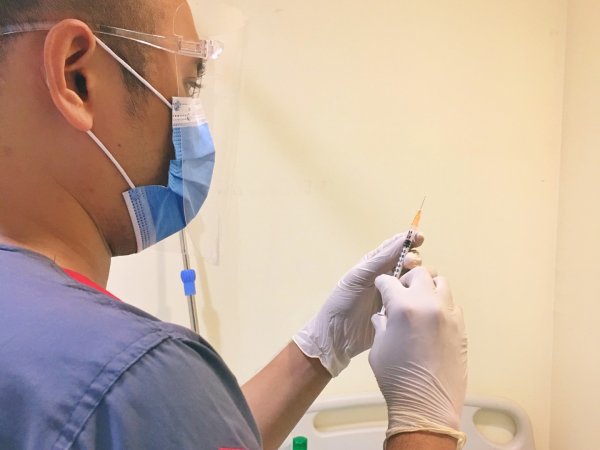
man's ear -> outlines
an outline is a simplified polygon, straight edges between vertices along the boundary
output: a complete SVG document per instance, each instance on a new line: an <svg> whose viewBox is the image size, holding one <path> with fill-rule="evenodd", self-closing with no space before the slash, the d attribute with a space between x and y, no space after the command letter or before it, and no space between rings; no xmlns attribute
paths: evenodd
<svg viewBox="0 0 600 450"><path fill-rule="evenodd" d="M70 125L83 132L91 130L93 123L93 112L89 98L89 64L96 47L95 37L90 28L83 22L73 19L66 19L53 26L46 37L44 49L44 66L47 86L54 104Z"/></svg>

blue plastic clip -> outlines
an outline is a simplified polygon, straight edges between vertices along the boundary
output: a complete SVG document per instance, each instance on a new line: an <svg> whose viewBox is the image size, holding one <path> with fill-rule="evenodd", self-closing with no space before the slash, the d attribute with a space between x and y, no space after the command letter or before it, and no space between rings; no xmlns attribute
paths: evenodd
<svg viewBox="0 0 600 450"><path fill-rule="evenodd" d="M181 273L181 279L183 283L184 287L185 295L190 296L196 295L196 274L195 270L183 270Z"/></svg>

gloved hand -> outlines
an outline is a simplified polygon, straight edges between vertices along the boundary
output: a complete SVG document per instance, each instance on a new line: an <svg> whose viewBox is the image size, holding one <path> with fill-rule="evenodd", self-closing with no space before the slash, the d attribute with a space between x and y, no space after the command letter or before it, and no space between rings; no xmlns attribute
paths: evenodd
<svg viewBox="0 0 600 450"><path fill-rule="evenodd" d="M372 319L376 334L369 361L387 403L389 425L386 438L398 433L420 431L444 434L457 438L459 450L464 445L465 435L458 430L467 385L467 339L461 308L455 305L445 279L441 277L432 278L425 269L417 268L404 275L401 280L385 275L378 277L375 282L386 308L386 316L375 314Z"/></svg>
<svg viewBox="0 0 600 450"><path fill-rule="evenodd" d="M351 358L370 348L374 338L374 330L371 324L371 316L381 308L381 298L374 284L376 277L382 274L390 273L396 266L406 234L404 233L387 240L379 247L362 258L360 262L345 275L331 294L318 314L301 330L293 337L294 341L305 354L312 358L318 358L331 375L335 377L349 364ZM409 269L417 266L421 262L418 253L410 252L405 259L405 267ZM423 239L422 235L417 235L412 248L422 245Z"/></svg>

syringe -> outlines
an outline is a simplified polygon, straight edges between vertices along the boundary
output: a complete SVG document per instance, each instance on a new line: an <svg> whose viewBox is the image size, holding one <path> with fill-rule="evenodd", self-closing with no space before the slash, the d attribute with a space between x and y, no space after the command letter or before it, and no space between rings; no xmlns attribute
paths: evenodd
<svg viewBox="0 0 600 450"><path fill-rule="evenodd" d="M418 227L420 222L422 211L426 198L425 197L410 226L402 247L398 262L395 269L393 274L396 278L400 279L403 274L403 270L406 257L413 245L416 237L418 233ZM381 315L385 315L385 306L383 306L379 314Z"/></svg>

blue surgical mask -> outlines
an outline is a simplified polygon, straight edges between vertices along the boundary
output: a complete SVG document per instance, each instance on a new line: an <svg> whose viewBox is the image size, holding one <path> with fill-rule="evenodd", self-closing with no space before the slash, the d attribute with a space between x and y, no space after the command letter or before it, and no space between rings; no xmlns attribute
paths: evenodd
<svg viewBox="0 0 600 450"><path fill-rule="evenodd" d="M123 193L135 234L139 252L180 231L195 217L207 197L212 178L215 161L215 151L213 142L200 100L192 97L175 97L172 104L99 39L98 43L167 105L172 111L172 138L175 151L175 159L170 162L168 183L167 187L158 185L136 187L120 165L91 130L88 134L112 161L128 183L131 189Z"/></svg>

